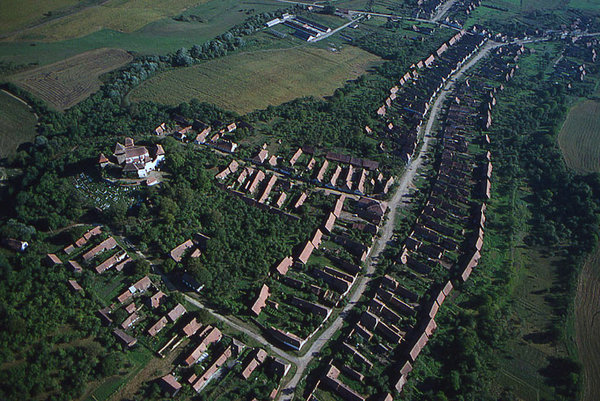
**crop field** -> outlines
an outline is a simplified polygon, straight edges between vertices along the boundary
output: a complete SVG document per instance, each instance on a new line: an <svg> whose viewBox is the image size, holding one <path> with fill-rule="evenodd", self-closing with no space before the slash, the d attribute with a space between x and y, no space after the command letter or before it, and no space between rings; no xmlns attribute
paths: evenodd
<svg viewBox="0 0 600 401"><path fill-rule="evenodd" d="M28 106L3 91L0 91L0 159L14 154L21 143L32 141L36 134L35 127L37 120L34 115L30 110Z"/></svg>
<svg viewBox="0 0 600 401"><path fill-rule="evenodd" d="M130 62L133 58L127 52L117 49L99 49L78 55L62 61L12 76L10 80L33 94L58 110L64 110L83 100L100 87L99 76L103 74Z"/></svg>
<svg viewBox="0 0 600 401"><path fill-rule="evenodd" d="M196 98L242 114L271 105L277 105L304 96L321 96L330 95L347 80L354 79L363 74L381 59L356 47L348 46L336 52L326 49L305 46L291 49L259 51L228 56L196 66L168 71L151 79L132 91L130 97L132 101L149 100L172 105Z"/></svg>
<svg viewBox="0 0 600 401"><path fill-rule="evenodd" d="M548 295L557 283L558 277L556 271L560 263L560 259L547 256L545 250L524 249L520 250L517 265L517 273L512 297L514 301L514 314L513 319L518 322L513 338L507 345L501 356L497 381L504 386L513 388L516 395L521 399L529 401L535 401L541 399L553 399L553 393L547 384L547 378L539 372L546 366L552 358L566 356L566 347L561 343L554 345L549 338L548 329L555 318L554 311L548 300Z"/></svg>
<svg viewBox="0 0 600 401"><path fill-rule="evenodd" d="M600 249L586 261L581 273L578 284L575 308L576 341L580 360L582 364L584 380L582 401L594 401L600 399L600 383L598 379L600 375L600 321L597 316L600 309L599 303L600 297Z"/></svg>
<svg viewBox="0 0 600 401"><path fill-rule="evenodd" d="M573 15L573 10L580 10L588 14L596 14L596 17L600 11L600 4L595 0L512 0L484 0L481 6L476 8L465 25L466 29L476 23L487 25L498 21L523 23L531 25L535 25L541 23L551 26L559 21L565 22L570 20ZM534 17L540 13L545 14L545 18ZM548 15L554 15L551 19L547 20ZM485 6L491 6L491 8Z"/></svg>
<svg viewBox="0 0 600 401"><path fill-rule="evenodd" d="M190 7L206 1L207 0L164 0L159 2L151 0L108 0L96 6L85 8L80 11L12 36L11 39L24 40L32 39L36 40L55 41L79 37L105 28L121 32L133 32L150 23L166 17L178 14Z"/></svg>
<svg viewBox="0 0 600 401"><path fill-rule="evenodd" d="M42 65L53 63L84 52L100 48L118 48L143 54L162 54L173 52L182 47L190 47L196 44L200 44L225 32L235 25L241 23L250 16L279 9L287 5L270 0L208 0L181 13L175 11L173 15L193 15L201 18L202 22L195 21L189 22L176 21L169 16L150 23L133 32L122 32L107 28L101 29L81 37L57 41L17 40L0 40L0 62L7 62L20 65L35 63Z"/></svg>
<svg viewBox="0 0 600 401"><path fill-rule="evenodd" d="M79 0L47 0L43 1L33 0L4 0L0 2L0 34L4 34L37 22L57 11L79 3Z"/></svg>
<svg viewBox="0 0 600 401"><path fill-rule="evenodd" d="M559 144L567 165L574 170L581 172L600 172L600 102L591 100L587 100L578 104L571 109L563 126L559 134L558 139Z"/></svg>

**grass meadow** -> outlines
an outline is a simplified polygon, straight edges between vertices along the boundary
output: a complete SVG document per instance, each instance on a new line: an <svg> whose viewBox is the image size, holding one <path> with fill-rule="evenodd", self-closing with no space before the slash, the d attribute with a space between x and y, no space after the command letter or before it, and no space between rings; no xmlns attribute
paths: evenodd
<svg viewBox="0 0 600 401"><path fill-rule="evenodd" d="M147 81L130 93L130 100L135 101L149 100L174 105L196 98L242 114L271 105L277 105L302 96L323 96L330 95L347 80L354 79L363 74L380 60L380 58L350 45L336 52L326 49L304 46L289 49L272 49L231 55L201 64L197 66L172 70L159 75Z"/></svg>
<svg viewBox="0 0 600 401"><path fill-rule="evenodd" d="M570 111L558 137L558 142L565 159L567 165L575 171L587 173L592 172L600 172L600 102L592 100L585 100L575 105Z"/></svg>
<svg viewBox="0 0 600 401"><path fill-rule="evenodd" d="M16 152L19 145L25 142L32 141L36 135L35 126L38 121L27 105L16 99L4 91L0 91L0 158L4 158L12 155Z"/></svg>
<svg viewBox="0 0 600 401"><path fill-rule="evenodd" d="M86 98L100 87L101 83L99 79L100 75L130 62L133 58L126 52L119 49L100 49L87 52L59 62L14 75L9 80L46 102L51 106L59 110L64 110L76 104Z"/></svg>

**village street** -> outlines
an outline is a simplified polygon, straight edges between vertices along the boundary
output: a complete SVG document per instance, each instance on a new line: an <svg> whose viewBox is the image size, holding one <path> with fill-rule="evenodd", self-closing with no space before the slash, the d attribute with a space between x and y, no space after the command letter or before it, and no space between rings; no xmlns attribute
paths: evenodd
<svg viewBox="0 0 600 401"><path fill-rule="evenodd" d="M443 18L445 15L456 2L458 0L448 0L440 6L431 20L431 22L436 22Z"/></svg>
<svg viewBox="0 0 600 401"><path fill-rule="evenodd" d="M356 306L366 289L368 284L371 279L380 255L392 239L398 210L407 205L404 201L410 193L413 187L413 182L427 155L430 144L434 138L432 131L449 92L453 89L455 82L494 48L501 45L494 42L488 42L448 80L432 106L427 122L423 127L421 134L423 138L422 145L418 155L407 164L406 169L402 175L397 181L398 185L388 205L388 213L387 218L373 247L364 273L357 281L348 300L347 304L333 322L313 340L308 350L301 356L295 356L275 346L270 346L271 351L294 364L297 368L293 376L280 391L279 400L292 401L296 387L303 376L308 365L314 358L319 356L321 350L342 327L344 320L352 309ZM186 300L212 314L216 318L236 330L242 332L262 344L270 343L260 334L206 307L196 299L184 294Z"/></svg>
<svg viewBox="0 0 600 401"><path fill-rule="evenodd" d="M365 291L375 269L378 258L392 238L395 225L396 214L402 203L402 200L410 194L412 183L423 162L433 136L431 132L442 108L448 93L453 89L455 81L463 76L467 70L473 66L493 48L498 45L494 43L487 43L472 59L461 67L447 82L445 87L435 101L423 132L423 144L417 157L412 159L408 164L405 171L398 181L398 185L388 205L389 210L386 221L374 245L368 261L367 267L364 275L360 277L347 304L333 323L316 339L303 357L298 358L297 371L280 393L279 400L285 401L292 400L295 388L302 377L307 366L319 353L324 346L342 326L344 319L356 305Z"/></svg>

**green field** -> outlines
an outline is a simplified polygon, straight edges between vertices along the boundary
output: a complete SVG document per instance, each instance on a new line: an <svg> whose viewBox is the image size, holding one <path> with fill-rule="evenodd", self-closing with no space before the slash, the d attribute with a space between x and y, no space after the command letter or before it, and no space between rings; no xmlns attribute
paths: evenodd
<svg viewBox="0 0 600 401"><path fill-rule="evenodd" d="M379 62L379 58L358 48L348 46L339 51L310 47L276 50L267 50L232 55L192 67L172 70L151 79L132 91L130 97L132 101L150 100L173 105L196 98L239 113L246 113L253 110L283 103L299 97L331 95L336 88L343 86L346 80L354 79L365 73L367 69Z"/></svg>
<svg viewBox="0 0 600 401"><path fill-rule="evenodd" d="M283 3L265 0L209 0L197 6L188 9L182 14L200 16L204 22L184 22L176 21L169 17L154 21L133 32L122 32L106 27L76 39L70 39L58 41L42 41L34 39L14 41L0 40L0 62L4 62L22 65L33 63L42 65L56 62L83 52L103 47L118 48L142 54L163 54L174 51L182 47L190 47L196 44L200 44L225 32L235 25L242 23L248 16L285 7Z"/></svg>
<svg viewBox="0 0 600 401"><path fill-rule="evenodd" d="M0 91L0 159L14 154L20 144L33 140L36 134L35 127L37 120L27 105L24 104L3 91Z"/></svg>
<svg viewBox="0 0 600 401"><path fill-rule="evenodd" d="M559 144L567 164L571 168L579 172L600 172L600 102L591 100L586 100L579 103L571 109L563 126L558 137Z"/></svg>
<svg viewBox="0 0 600 401"><path fill-rule="evenodd" d="M177 14L192 6L202 3L207 0L165 0L158 2L151 0L109 0L98 5L86 8L71 14L31 28L10 37L9 40L25 40L29 39L49 41L55 41L79 37L105 28L123 32L133 32L152 22Z"/></svg>
<svg viewBox="0 0 600 401"><path fill-rule="evenodd" d="M46 0L41 2L37 0L3 0L0 4L0 34L8 33L34 23L41 22L45 17L53 14L60 10L73 6L81 2L77 0Z"/></svg>
<svg viewBox="0 0 600 401"><path fill-rule="evenodd" d="M574 11L578 10L590 15L600 13L600 3L596 0L493 0L483 0L482 6L478 7L471 13L470 17L465 25L468 28L475 24L481 24L489 26L498 26L498 24L503 24L507 33L507 27L516 26L521 24L538 27L543 26L548 28L555 27L558 22L567 23L574 18ZM486 5L491 6L495 8L487 8Z"/></svg>

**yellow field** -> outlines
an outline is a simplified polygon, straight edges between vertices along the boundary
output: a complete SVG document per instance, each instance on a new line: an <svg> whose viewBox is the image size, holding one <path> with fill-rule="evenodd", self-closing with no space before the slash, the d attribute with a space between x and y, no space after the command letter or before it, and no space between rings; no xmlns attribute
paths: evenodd
<svg viewBox="0 0 600 401"><path fill-rule="evenodd" d="M242 114L271 105L277 105L300 97L309 96L319 97L332 94L336 88L342 87L346 80L354 79L363 74L367 69L380 61L378 57L352 46L348 46L340 51L334 52L328 50L311 47L262 51L238 54L221 58L192 67L175 69L154 77L132 91L129 98L133 101L149 100L172 105L196 98Z"/></svg>
<svg viewBox="0 0 600 401"><path fill-rule="evenodd" d="M578 104L571 109L563 126L558 137L558 141L566 162L569 167L577 171L584 172L600 172L600 102L590 100L586 100Z"/></svg>
<svg viewBox="0 0 600 401"><path fill-rule="evenodd" d="M46 0L42 1L36 0L2 0L0 3L0 34L14 31L36 22L42 19L46 13L55 11L55 10L71 6L76 4L79 0Z"/></svg>
<svg viewBox="0 0 600 401"><path fill-rule="evenodd" d="M11 76L10 80L19 86L33 94L58 110L64 110L87 98L90 94L98 90L101 84L99 76L114 69L126 64L132 60L131 54L119 49L97 49L69 58L65 60Z"/></svg>
<svg viewBox="0 0 600 401"><path fill-rule="evenodd" d="M27 39L50 41L56 41L83 36L105 28L123 32L132 32L141 28L151 22L170 16L176 15L188 7L206 2L207 0L109 0L100 5L87 8L73 14L14 36L10 38L14 40Z"/></svg>

